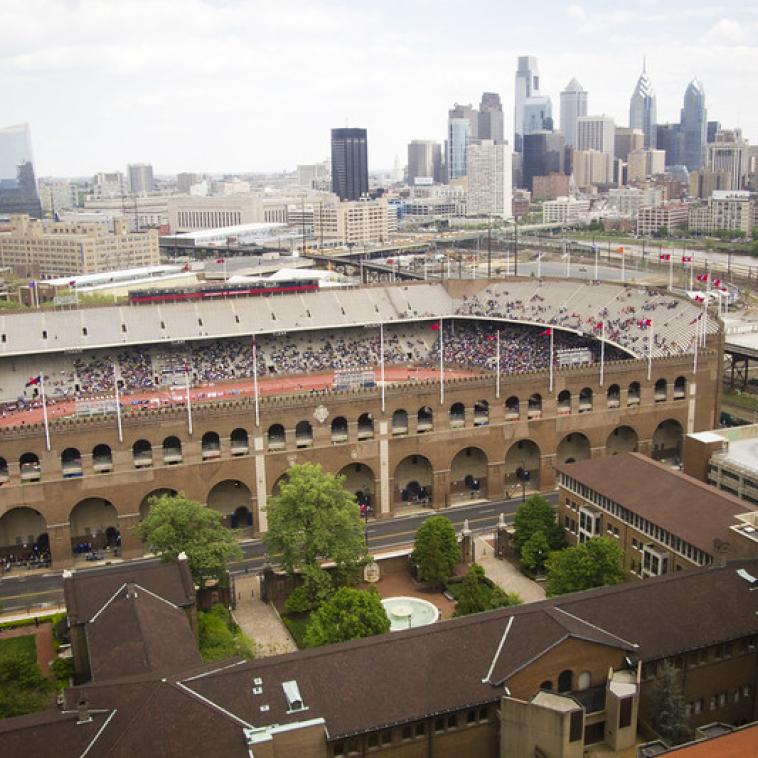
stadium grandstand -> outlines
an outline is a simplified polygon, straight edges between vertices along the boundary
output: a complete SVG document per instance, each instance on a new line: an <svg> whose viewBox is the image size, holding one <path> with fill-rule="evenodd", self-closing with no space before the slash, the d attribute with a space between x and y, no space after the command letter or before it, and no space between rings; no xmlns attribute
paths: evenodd
<svg viewBox="0 0 758 758"><path fill-rule="evenodd" d="M0 553L19 553L41 543L59 566L81 558L82 545L142 554L133 526L147 512L151 493L180 490L220 511L228 525L253 536L266 531L265 503L292 462L313 461L346 476L346 486L383 518L420 504L442 509L470 498L469 480L478 480L482 499L502 498L521 486L539 490L554 486L553 465L609 452L639 451L675 461L683 433L713 428L716 412L722 323L700 305L662 290L584 281L524 278L515 280L424 282L324 290L310 293L70 310L2 313L0 324Z"/></svg>

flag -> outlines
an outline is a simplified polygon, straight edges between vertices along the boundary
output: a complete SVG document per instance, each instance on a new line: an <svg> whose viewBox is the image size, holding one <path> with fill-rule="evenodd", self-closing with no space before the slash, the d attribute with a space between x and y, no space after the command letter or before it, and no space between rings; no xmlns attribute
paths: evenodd
<svg viewBox="0 0 758 758"><path fill-rule="evenodd" d="M26 382L25 387L26 388L36 385L40 384L41 380L41 375L37 375L37 376L32 377Z"/></svg>
<svg viewBox="0 0 758 758"><path fill-rule="evenodd" d="M638 326L642 328L648 327L652 325L652 320L650 319L639 319L638 322Z"/></svg>
<svg viewBox="0 0 758 758"><path fill-rule="evenodd" d="M76 280L70 280L68 284L69 284L69 287L74 288L76 287Z"/></svg>
<svg viewBox="0 0 758 758"><path fill-rule="evenodd" d="M682 263L690 263L693 261L693 257L684 255L681 257Z"/></svg>
<svg viewBox="0 0 758 758"><path fill-rule="evenodd" d="M705 273L704 274L700 274L696 276L697 281L702 282L707 282L708 280L708 275L709 274Z"/></svg>
<svg viewBox="0 0 758 758"><path fill-rule="evenodd" d="M700 302L700 303L704 302L705 298L703 296L699 295L695 295L695 297L694 298L696 302Z"/></svg>
<svg viewBox="0 0 758 758"><path fill-rule="evenodd" d="M183 370L185 374L189 374L190 372L190 367L187 361L186 360L184 361Z"/></svg>
<svg viewBox="0 0 758 758"><path fill-rule="evenodd" d="M489 334L485 336L488 341L494 341L497 339L497 335L495 334Z"/></svg>
<svg viewBox="0 0 758 758"><path fill-rule="evenodd" d="M721 280L719 279L715 279L712 284L715 288L719 288L721 284Z"/></svg>
<svg viewBox="0 0 758 758"><path fill-rule="evenodd" d="M439 331L440 327L439 322L436 322L436 321L431 324L431 330L434 331Z"/></svg>
<svg viewBox="0 0 758 758"><path fill-rule="evenodd" d="M550 336L552 333L552 328L546 328L542 333L541 331L540 336Z"/></svg>
<svg viewBox="0 0 758 758"><path fill-rule="evenodd" d="M660 254L658 258L662 261L670 261L671 259L671 255L669 254Z"/></svg>
<svg viewBox="0 0 758 758"><path fill-rule="evenodd" d="M223 265L225 262L225 258L217 258L216 260L216 264Z"/></svg>
<svg viewBox="0 0 758 758"><path fill-rule="evenodd" d="M624 253L624 248L623 246L619 246L616 248L616 252L622 254Z"/></svg>

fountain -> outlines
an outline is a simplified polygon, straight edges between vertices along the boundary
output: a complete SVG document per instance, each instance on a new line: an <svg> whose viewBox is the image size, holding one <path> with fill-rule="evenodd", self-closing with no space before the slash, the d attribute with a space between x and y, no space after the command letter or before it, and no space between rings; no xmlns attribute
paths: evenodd
<svg viewBox="0 0 758 758"><path fill-rule="evenodd" d="M381 602L390 621L390 631L396 631L424 626L436 622L439 617L439 612L435 605L425 600L413 597L403 596L398 596L384 599Z"/></svg>

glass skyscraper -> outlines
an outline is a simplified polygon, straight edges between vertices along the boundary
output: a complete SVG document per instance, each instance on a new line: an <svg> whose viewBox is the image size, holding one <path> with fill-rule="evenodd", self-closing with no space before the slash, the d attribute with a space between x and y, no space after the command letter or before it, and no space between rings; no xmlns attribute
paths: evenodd
<svg viewBox="0 0 758 758"><path fill-rule="evenodd" d="M33 164L30 133L28 123L0 129L0 215L26 214L39 219L42 213Z"/></svg>
<svg viewBox="0 0 758 758"><path fill-rule="evenodd" d="M700 169L705 162L708 123L704 89L702 84L698 79L693 79L686 89L680 121L681 147L681 161L690 171Z"/></svg>
<svg viewBox="0 0 758 758"><path fill-rule="evenodd" d="M447 158L447 175L449 181L467 175L467 151L471 137L471 124L469 118L448 118Z"/></svg>
<svg viewBox="0 0 758 758"><path fill-rule="evenodd" d="M656 122L657 118L656 107L656 97L645 67L643 62L643 70L640 76L630 101L629 120L629 127L639 129L644 133L644 149L656 149Z"/></svg>
<svg viewBox="0 0 758 758"><path fill-rule="evenodd" d="M368 193L367 130L358 128L337 128L331 130L332 186L332 190L342 200L358 200Z"/></svg>

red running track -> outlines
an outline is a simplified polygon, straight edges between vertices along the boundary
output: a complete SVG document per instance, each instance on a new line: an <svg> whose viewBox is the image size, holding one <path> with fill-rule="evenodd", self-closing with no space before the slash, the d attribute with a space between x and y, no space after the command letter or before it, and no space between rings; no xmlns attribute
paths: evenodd
<svg viewBox="0 0 758 758"><path fill-rule="evenodd" d="M259 395L277 395L328 389L333 386L334 372L328 373L261 378L258 383ZM217 382L190 388L191 401L205 403L254 396L252 378L244 381ZM183 387L169 390L150 390L121 395L121 402L124 409L141 406L154 408L186 405L186 393ZM439 374L435 369L397 366L385 368L385 382L391 383L437 379ZM22 411L10 411L0 418L0 428L13 426L42 423L43 413L41 407ZM48 401L48 419L52 420L75 415L75 400L59 401ZM479 374L472 371L445 368L445 379L474 377Z"/></svg>

